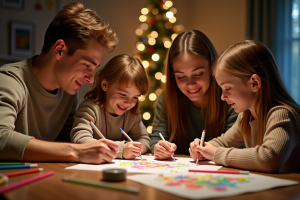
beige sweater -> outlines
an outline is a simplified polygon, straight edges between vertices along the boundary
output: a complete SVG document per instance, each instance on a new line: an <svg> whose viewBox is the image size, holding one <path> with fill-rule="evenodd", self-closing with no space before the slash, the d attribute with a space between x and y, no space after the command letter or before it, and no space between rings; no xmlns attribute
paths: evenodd
<svg viewBox="0 0 300 200"><path fill-rule="evenodd" d="M20 62L8 64L0 67L0 161L22 161L25 148L30 139L34 138L49 141L54 141L58 136L65 135L69 138L70 131L72 127L73 119L76 110L77 102L77 95L70 95L59 88L56 94L51 94L43 88L34 74L32 68L32 58Z"/></svg>
<svg viewBox="0 0 300 200"><path fill-rule="evenodd" d="M257 131L257 119L249 122L251 129L251 140L247 140L243 138L239 124L243 114L239 114L237 121L227 132L219 137L214 139L209 142L215 146L218 147L213 159L216 164L221 165L243 169L266 172L271 173L279 170L282 171L300 173L300 131L299 122L293 112L285 106L276 106L269 111L267 115L266 130L263 140L263 145L256 145ZM246 149L237 149L242 143L245 143Z"/></svg>
<svg viewBox="0 0 300 200"><path fill-rule="evenodd" d="M116 158L122 158L124 143L123 139L127 141L127 138L123 136L119 129L123 127L123 118L125 114L125 121L124 130L129 136L133 140L142 143L143 147L143 153L147 152L150 146L150 139L145 127L141 120L141 115L133 115L129 110L124 114L120 116L113 116L106 112L107 126L107 135L106 133L106 129L104 113L104 108L98 108L100 107L89 100L84 100L80 105L75 115L74 120L73 128L71 132L71 138L72 142L77 143L83 143L90 142L101 138L92 130L92 129L88 121L92 121L104 136L108 139L115 141L119 144L119 152Z"/></svg>

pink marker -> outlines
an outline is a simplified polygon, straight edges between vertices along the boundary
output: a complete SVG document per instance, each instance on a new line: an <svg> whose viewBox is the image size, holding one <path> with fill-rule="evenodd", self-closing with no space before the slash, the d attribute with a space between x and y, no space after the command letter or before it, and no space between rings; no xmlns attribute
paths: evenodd
<svg viewBox="0 0 300 200"><path fill-rule="evenodd" d="M212 173L217 173L232 174L236 174L249 175L249 171L233 171L217 170L213 171L215 170L196 170L190 169L189 172L197 172Z"/></svg>

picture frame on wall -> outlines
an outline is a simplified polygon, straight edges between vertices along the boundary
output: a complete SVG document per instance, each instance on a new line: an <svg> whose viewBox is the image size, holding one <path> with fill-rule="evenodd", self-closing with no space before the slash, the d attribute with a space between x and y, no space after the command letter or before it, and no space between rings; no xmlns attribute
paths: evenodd
<svg viewBox="0 0 300 200"><path fill-rule="evenodd" d="M30 23L20 22L13 21L12 23L11 21L11 54L14 55L32 56L34 52L34 31L35 29L34 24Z"/></svg>
<svg viewBox="0 0 300 200"><path fill-rule="evenodd" d="M23 9L24 0L0 0L1 4L1 7L16 9Z"/></svg>

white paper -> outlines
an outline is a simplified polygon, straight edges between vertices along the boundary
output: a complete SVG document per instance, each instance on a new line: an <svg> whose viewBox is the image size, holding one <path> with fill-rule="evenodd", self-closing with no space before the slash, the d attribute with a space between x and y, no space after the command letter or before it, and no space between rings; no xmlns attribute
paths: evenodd
<svg viewBox="0 0 300 200"><path fill-rule="evenodd" d="M210 161L199 161L198 165L196 165L192 158L175 157L176 161L172 159L162 161L158 160L155 160L154 156L149 156L143 155L141 161L138 157L134 160L115 159L111 162L113 163L95 165L91 164L80 164L65 168L66 169L84 170L99 171L110 168L120 168L125 169L129 172L134 173L153 173L157 174L162 173L181 173L188 172L189 169L204 170L218 170L223 166L217 166L214 162Z"/></svg>
<svg viewBox="0 0 300 200"><path fill-rule="evenodd" d="M253 174L246 175L226 174L202 173L188 173L176 174L171 174L155 175L149 174L145 175L135 175L127 176L127 179L146 185L165 192L185 198L192 199L202 199L224 197L232 196L241 194L249 192L256 192L270 189L276 187L289 186L299 184L299 182L281 179L265 176ZM198 180L204 182L200 183L200 182L197 183ZM228 178L235 179L239 180L231 180Z"/></svg>

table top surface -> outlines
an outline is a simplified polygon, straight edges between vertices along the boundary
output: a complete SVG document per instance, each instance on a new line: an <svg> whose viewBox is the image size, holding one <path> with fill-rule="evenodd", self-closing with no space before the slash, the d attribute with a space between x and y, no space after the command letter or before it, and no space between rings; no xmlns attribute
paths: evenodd
<svg viewBox="0 0 300 200"><path fill-rule="evenodd" d="M17 200L30 200L35 199L48 200L55 200L62 199L66 200L70 199L74 200L87 199L108 199L112 200L117 199L128 199L132 200L139 199L147 200L162 199L167 199L178 200L183 198L140 184L133 181L128 180L116 183L115 184L127 186L137 187L141 190L137 194L108 189L95 187L67 182L62 181L63 177L69 177L97 181L102 180L102 171L66 170L64 169L67 167L75 165L78 163L38 163L38 167L44 169L43 173L51 171L54 171L54 175L31 183L9 191L3 194L3 196L0 195L0 199ZM300 185L285 187L281 187L254 193L250 193L224 198L215 198L218 199L226 200L228 199L235 200L243 198L243 200L264 199L300 199ZM254 172L250 172L256 174L296 181L300 182L300 174L292 173L286 174L282 173L278 174L270 174ZM34 173L13 177L5 184L8 185L37 175L37 173ZM12 169L8 170L1 170L0 173L5 173L19 171L18 169ZM224 167L220 170L237 170L239 169L227 168ZM134 173L128 173L129 176ZM1 185L2 188L5 185Z"/></svg>

